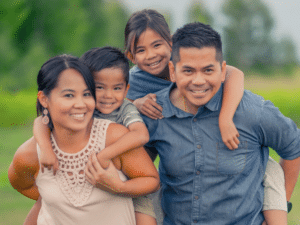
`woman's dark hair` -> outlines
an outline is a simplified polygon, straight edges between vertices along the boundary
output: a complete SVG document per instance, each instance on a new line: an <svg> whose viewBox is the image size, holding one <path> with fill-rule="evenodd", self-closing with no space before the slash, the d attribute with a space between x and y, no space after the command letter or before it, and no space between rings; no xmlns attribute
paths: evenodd
<svg viewBox="0 0 300 225"><path fill-rule="evenodd" d="M135 53L138 40L141 34L148 28L152 29L156 32L169 44L171 43L171 37L170 30L167 23L165 19L161 14L154 10L150 9L144 9L144 10L136 12L132 14L127 23L125 29L125 53L130 52L133 54ZM133 41L133 50L134 52L131 52L131 44Z"/></svg>
<svg viewBox="0 0 300 225"><path fill-rule="evenodd" d="M124 79L127 85L129 81L129 64L128 60L122 52L118 49L113 47L107 46L108 47L97 48L93 48L83 54L80 59L86 66L88 66L91 72L98 72L104 69L109 68L119 68L121 69L123 73Z"/></svg>
<svg viewBox="0 0 300 225"><path fill-rule="evenodd" d="M95 91L95 85L94 80L90 71L89 68L80 61L79 58L69 55L64 54L64 55L57 56L50 59L42 65L37 78L38 91L42 91L48 97L51 92L57 85L60 75L64 70L69 69L74 69L80 73L84 79L86 84L88 88L95 100L96 100ZM44 107L40 103L38 99L36 107L37 111L37 116L43 115ZM48 115L50 120L49 126L52 131L53 126L50 115Z"/></svg>

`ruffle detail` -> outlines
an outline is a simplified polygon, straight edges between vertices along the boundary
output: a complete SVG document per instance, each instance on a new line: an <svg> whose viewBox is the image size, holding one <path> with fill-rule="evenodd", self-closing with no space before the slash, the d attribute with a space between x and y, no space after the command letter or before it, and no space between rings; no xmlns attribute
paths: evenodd
<svg viewBox="0 0 300 225"><path fill-rule="evenodd" d="M97 153L105 148L106 133L107 127L112 122L108 120L98 119L94 118L94 119L88 144L80 151L76 153L66 153L59 149L52 134L51 135L51 139L53 150L57 157L59 162L59 170L55 177L63 194L65 195L72 205L76 207L80 207L84 205L88 199L92 191L93 187L86 179L84 170L89 158L90 154L94 151Z"/></svg>

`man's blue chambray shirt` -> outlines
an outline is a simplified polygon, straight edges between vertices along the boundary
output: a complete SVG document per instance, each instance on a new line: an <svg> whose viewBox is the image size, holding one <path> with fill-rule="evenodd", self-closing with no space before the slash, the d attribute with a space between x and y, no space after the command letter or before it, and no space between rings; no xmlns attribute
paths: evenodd
<svg viewBox="0 0 300 225"><path fill-rule="evenodd" d="M261 212L264 192L262 182L269 154L268 146L274 148L283 159L294 159L300 156L300 131L292 121L282 115L279 111L270 101L266 101L260 96L254 94L246 90L234 117L234 122L240 134L240 144L237 150L232 151L228 149L222 141L218 124L218 119L222 101L223 85L213 98L204 106L199 109L196 115L189 114L177 108L170 102L169 93L175 87L175 84L157 93L157 101L163 108L163 120L153 120L145 116L143 118L149 130L150 138L148 145L155 147L158 151L160 158L159 172L162 185L162 207L165 213L164 225L185 225L190 224L213 225L233 224L250 225L261 225L264 219Z"/></svg>

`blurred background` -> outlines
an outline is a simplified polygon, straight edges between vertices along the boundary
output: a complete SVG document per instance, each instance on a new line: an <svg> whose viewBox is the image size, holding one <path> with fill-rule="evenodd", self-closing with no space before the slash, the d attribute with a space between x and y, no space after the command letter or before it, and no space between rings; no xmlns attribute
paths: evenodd
<svg viewBox="0 0 300 225"><path fill-rule="evenodd" d="M32 123L36 113L35 109L37 89L36 78L41 65L51 57L64 53L75 55L79 57L86 51L93 47L99 47L110 45L124 49L124 29L129 16L135 11L147 8L155 9L164 15L170 26L172 33L186 23L197 21L208 23L222 35L224 50L224 56L227 64L235 66L245 72L245 88L263 96L274 103L281 111L285 115L300 125L300 71L299 67L300 51L300 31L299 27L300 15L300 2L287 0L276 1L264 0L121 0L50 0L1 0L0 6L0 157L0 224L21 224L34 202L19 194L11 187L7 178L7 169L17 148L26 140L32 136ZM288 216L290 224L300 224L300 185L298 184L291 200L294 204L292 212ZM278 160L276 153L271 149L271 156Z"/></svg>

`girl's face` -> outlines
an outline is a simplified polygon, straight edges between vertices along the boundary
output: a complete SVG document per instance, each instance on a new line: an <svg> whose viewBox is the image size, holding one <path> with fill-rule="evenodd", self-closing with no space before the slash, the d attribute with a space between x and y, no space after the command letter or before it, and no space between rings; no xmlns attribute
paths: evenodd
<svg viewBox="0 0 300 225"><path fill-rule="evenodd" d="M42 99L39 99L42 105L49 110L50 115L55 129L60 128L66 129L72 131L79 131L87 128L89 123L91 121L93 113L95 106L95 101L82 76L77 70L73 69L65 69L60 75L58 81L57 86L51 91L49 96L43 96Z"/></svg>
<svg viewBox="0 0 300 225"><path fill-rule="evenodd" d="M138 40L135 53L133 49L133 43L132 46L131 52L134 52L133 56L131 61L135 64L142 70L156 76L160 77L165 68L167 67L171 57L171 47L164 38L160 36L157 32L149 28L147 28L141 35Z"/></svg>

